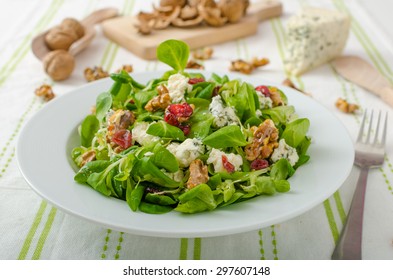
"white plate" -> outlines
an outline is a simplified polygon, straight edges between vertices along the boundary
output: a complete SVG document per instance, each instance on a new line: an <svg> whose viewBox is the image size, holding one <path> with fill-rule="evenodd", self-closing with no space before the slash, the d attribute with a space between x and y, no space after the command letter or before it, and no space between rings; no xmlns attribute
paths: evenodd
<svg viewBox="0 0 393 280"><path fill-rule="evenodd" d="M79 145L79 138L77 134L77 127L95 103L96 96L111 87L113 81L109 78L88 84L53 100L49 103L28 121L21 132L17 145L17 156L19 167L24 177L36 193L60 209L66 212L112 229L141 235L165 237L201 237L225 235L249 231L279 223L304 213L325 200L337 190L348 176L354 162L354 151L353 144L344 126L325 108L312 99L290 88L241 75L242 80L256 85L263 84L275 85L282 89L288 97L289 104L294 105L299 116L309 118L311 123L309 134L312 138L312 144L309 149L310 160L307 164L300 167L294 176L290 178L291 188L290 192L269 196L260 196L253 199L209 212L188 215L173 211L163 215L154 215L131 211L125 201L106 197L87 186L74 182L75 171L72 167L70 155L72 148ZM136 80L143 82L160 76L163 72L151 72L147 73L132 74ZM211 77L211 72L204 72L206 77ZM227 74L233 79L240 75Z"/></svg>

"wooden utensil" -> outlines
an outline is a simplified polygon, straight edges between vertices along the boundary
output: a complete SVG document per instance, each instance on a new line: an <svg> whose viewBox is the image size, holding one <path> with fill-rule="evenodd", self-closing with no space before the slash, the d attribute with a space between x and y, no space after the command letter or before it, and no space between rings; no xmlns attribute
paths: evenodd
<svg viewBox="0 0 393 280"><path fill-rule="evenodd" d="M393 87L389 80L388 80L377 70L373 66L363 59L359 57L355 56L342 56L333 60L332 64L338 73L348 80L364 88L380 97L383 101L393 107Z"/></svg>
<svg viewBox="0 0 393 280"><path fill-rule="evenodd" d="M95 36L96 32L93 26L107 19L112 18L118 15L118 10L114 8L105 8L95 11L85 18L86 19L81 20L81 24L84 26L85 32L84 36L79 39L73 43L70 47L68 51L71 55L75 56L89 45ZM45 35L50 31L48 30L36 36L32 41L31 47L34 54L41 61L48 53L53 50L49 49L45 42Z"/></svg>
<svg viewBox="0 0 393 280"><path fill-rule="evenodd" d="M189 28L185 28L169 27L163 30L158 30L148 35L140 35L134 25L137 21L135 17L131 16L126 16L108 20L102 23L103 32L105 36L114 42L144 59L152 60L156 58L156 48L161 42L170 39L174 39L181 40L187 43L191 49L197 48L229 41L255 34L258 28L258 22L264 20L282 15L282 4L276 0L268 0L254 3L251 4L246 15L239 22L231 24L227 24L221 27L204 26Z"/></svg>

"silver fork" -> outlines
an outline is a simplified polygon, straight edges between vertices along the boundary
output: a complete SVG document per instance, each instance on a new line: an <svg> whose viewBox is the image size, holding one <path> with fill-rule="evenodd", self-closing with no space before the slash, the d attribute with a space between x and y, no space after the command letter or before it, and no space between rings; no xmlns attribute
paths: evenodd
<svg viewBox="0 0 393 280"><path fill-rule="evenodd" d="M378 141L381 127L381 113L379 111L377 123L375 130L375 135L373 141L371 138L373 122L373 111L370 113L368 129L366 129L367 110L366 110L363 117L360 129L355 146L355 163L360 169L360 173L355 191L347 218L346 224L345 224L338 243L332 255L332 259L345 259L358 260L362 259L362 232L364 205L365 196L368 172L370 168L381 166L384 161L385 147L387 128L387 113L386 113L382 131L382 137Z"/></svg>

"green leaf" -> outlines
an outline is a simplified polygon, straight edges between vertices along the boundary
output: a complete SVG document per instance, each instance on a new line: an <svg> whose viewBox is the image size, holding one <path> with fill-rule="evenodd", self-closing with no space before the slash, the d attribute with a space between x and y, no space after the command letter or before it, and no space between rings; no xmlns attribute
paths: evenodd
<svg viewBox="0 0 393 280"><path fill-rule="evenodd" d="M232 180L225 180L224 182L220 184L217 188L222 190L224 202L228 202L232 197L236 190L234 184Z"/></svg>
<svg viewBox="0 0 393 280"><path fill-rule="evenodd" d="M146 110L144 108L148 102L157 95L157 92L155 90L151 90L149 91L140 91L133 95L133 99L138 110L138 112L142 112ZM151 114L151 112L148 113Z"/></svg>
<svg viewBox="0 0 393 280"><path fill-rule="evenodd" d="M170 152L166 148L159 144L157 144L154 148L152 152L154 153L151 157L152 162L157 166L157 167L166 169L167 171L172 173L178 171L179 167L178 161L177 160L174 155Z"/></svg>
<svg viewBox="0 0 393 280"><path fill-rule="evenodd" d="M93 173L97 173L101 172L107 168L110 164L110 162L105 160L95 160L97 161L92 161L85 164L78 172L74 177L74 180L79 183L86 183L89 176Z"/></svg>
<svg viewBox="0 0 393 280"><path fill-rule="evenodd" d="M213 193L209 186L205 184L201 184L179 196L180 203L178 205L174 210L185 213L193 213L200 212L208 210L212 210L216 208L217 204L214 198Z"/></svg>
<svg viewBox="0 0 393 280"><path fill-rule="evenodd" d="M96 102L96 118L101 122L111 107L112 105L112 97L110 93L108 92L103 92L97 97Z"/></svg>
<svg viewBox="0 0 393 280"><path fill-rule="evenodd" d="M285 139L285 141L288 145L292 147L297 148L299 145L305 138L309 128L310 124L309 120L305 118L300 118L302 119L297 119L287 124L287 125L283 132L281 137Z"/></svg>
<svg viewBox="0 0 393 280"><path fill-rule="evenodd" d="M278 106L270 109L266 109L262 110L262 112L263 116L267 115L271 118L276 125L281 123L286 124L288 120L294 114L295 110L293 106Z"/></svg>
<svg viewBox="0 0 393 280"><path fill-rule="evenodd" d="M276 180L278 181L274 181L275 185L275 189L279 192L288 192L290 189L290 183L286 180Z"/></svg>
<svg viewBox="0 0 393 280"><path fill-rule="evenodd" d="M95 115L88 115L84 120L81 125L81 145L85 147L90 147L92 143L92 141L95 135L99 128L99 122Z"/></svg>
<svg viewBox="0 0 393 280"><path fill-rule="evenodd" d="M187 64L189 55L189 48L187 44L182 41L171 39L163 42L158 46L157 51L157 58L162 62L168 65L178 72L183 72Z"/></svg>
<svg viewBox="0 0 393 280"><path fill-rule="evenodd" d="M214 132L205 138L203 140L203 144L207 145L211 147L220 149L229 147L233 147L244 146L248 144L239 126L234 125L230 125L225 127L224 127Z"/></svg>
<svg viewBox="0 0 393 280"><path fill-rule="evenodd" d="M276 162L271 166L271 170L270 175L272 179L277 180L284 180L290 177L294 174L295 170L294 169L286 158L282 158Z"/></svg>
<svg viewBox="0 0 393 280"><path fill-rule="evenodd" d="M159 185L164 186L168 188L176 188L179 186L179 182L174 181L174 180L169 177L164 173L152 162L151 158L143 157L142 159L138 161L138 165L135 169L136 174L135 175L139 177L139 180L141 180L155 183Z"/></svg>
<svg viewBox="0 0 393 280"><path fill-rule="evenodd" d="M173 208L169 206L160 205L144 202L142 201L139 206L139 210L145 213L152 214L162 214L167 213L173 210Z"/></svg>
<svg viewBox="0 0 393 280"><path fill-rule="evenodd" d="M128 201L127 201L132 211L137 211L138 208L140 204L144 193L145 187L145 186L141 184L137 184L137 185L131 192Z"/></svg>
<svg viewBox="0 0 393 280"><path fill-rule="evenodd" d="M170 197L166 195L153 193L147 193L145 197L145 200L152 203L162 205L172 205L177 203L175 200Z"/></svg>
<svg viewBox="0 0 393 280"><path fill-rule="evenodd" d="M156 136L167 139L171 139L179 141L184 141L185 137L183 131L177 127L170 125L164 121L160 121L156 123L152 123L148 128L146 132L148 134Z"/></svg>

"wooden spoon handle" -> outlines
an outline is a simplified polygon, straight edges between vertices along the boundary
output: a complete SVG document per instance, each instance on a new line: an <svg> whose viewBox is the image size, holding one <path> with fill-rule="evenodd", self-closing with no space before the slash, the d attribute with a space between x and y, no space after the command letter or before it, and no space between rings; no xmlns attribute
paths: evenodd
<svg viewBox="0 0 393 280"><path fill-rule="evenodd" d="M84 19L81 21L84 26L88 26L89 27L101 22L107 19L112 18L118 15L118 10L115 8L106 8L98 10L97 10L92 13Z"/></svg>
<svg viewBox="0 0 393 280"><path fill-rule="evenodd" d="M383 101L392 107L393 107L393 87L389 86L390 87L385 87L380 90L379 95Z"/></svg>

